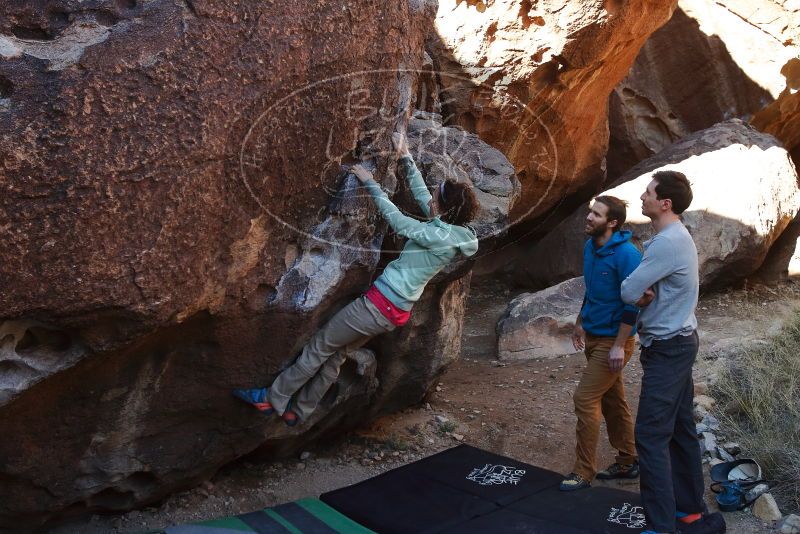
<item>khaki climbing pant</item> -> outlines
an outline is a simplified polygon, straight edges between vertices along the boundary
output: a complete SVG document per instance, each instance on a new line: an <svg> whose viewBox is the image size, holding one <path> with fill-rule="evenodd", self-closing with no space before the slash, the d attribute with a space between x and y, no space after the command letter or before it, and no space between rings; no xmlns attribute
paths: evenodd
<svg viewBox="0 0 800 534"><path fill-rule="evenodd" d="M596 454L600 433L601 418L605 419L610 443L618 452L615 461L628 466L637 460L635 444L633 419L625 395L623 380L623 372L611 373L608 366L608 354L616 338L586 335L585 353L587 364L573 398L577 418L576 437L576 461L572 471L590 482L597 473ZM626 366L631 357L634 349L634 338L630 337L624 347L624 361Z"/></svg>
<svg viewBox="0 0 800 534"><path fill-rule="evenodd" d="M301 420L305 420L311 415L326 392L338 377L340 368L347 356L347 352L358 348L374 336L394 330L395 326L365 296L361 296L338 312L308 342L295 362L281 373L269 388L269 401L281 416L288 408L291 398L297 394L291 408Z"/></svg>

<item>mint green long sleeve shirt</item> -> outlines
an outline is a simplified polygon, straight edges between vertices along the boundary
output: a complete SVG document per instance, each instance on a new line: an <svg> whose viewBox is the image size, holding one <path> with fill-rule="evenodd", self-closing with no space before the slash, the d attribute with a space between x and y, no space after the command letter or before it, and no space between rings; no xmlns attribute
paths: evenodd
<svg viewBox="0 0 800 534"><path fill-rule="evenodd" d="M426 285L441 269L454 260L459 252L466 257L474 255L478 249L478 239L471 228L448 224L437 216L427 221L420 221L401 213L375 181L371 180L364 184L372 196L378 209L394 231L408 239L399 257L388 265L375 282L381 293L399 308L408 311L420 297ZM425 215L430 218L429 204L431 196L421 175L410 156L404 156L399 161L398 170L405 175L412 194Z"/></svg>

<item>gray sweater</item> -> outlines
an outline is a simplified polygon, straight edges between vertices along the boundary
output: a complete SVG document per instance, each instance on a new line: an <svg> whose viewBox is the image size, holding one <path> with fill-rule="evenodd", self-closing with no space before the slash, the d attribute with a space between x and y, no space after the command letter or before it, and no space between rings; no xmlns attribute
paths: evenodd
<svg viewBox="0 0 800 534"><path fill-rule="evenodd" d="M677 335L689 335L697 328L695 311L698 300L699 288L698 260L696 247L689 233L681 222L677 221L664 228L655 236L644 244L645 249L641 264L621 283L621 297L624 302L634 304L644 293L646 289L652 286L655 293L655 299L640 311L638 322L638 332L642 346L649 347L653 340L669 339Z"/></svg>

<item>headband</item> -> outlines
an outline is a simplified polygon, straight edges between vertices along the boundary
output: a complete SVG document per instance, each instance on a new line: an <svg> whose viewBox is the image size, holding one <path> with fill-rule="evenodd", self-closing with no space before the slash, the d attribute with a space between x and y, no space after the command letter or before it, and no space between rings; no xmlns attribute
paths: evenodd
<svg viewBox="0 0 800 534"><path fill-rule="evenodd" d="M445 181L442 181L440 184L439 191L439 195L442 202L445 202L445 195L444 191L445 187Z"/></svg>

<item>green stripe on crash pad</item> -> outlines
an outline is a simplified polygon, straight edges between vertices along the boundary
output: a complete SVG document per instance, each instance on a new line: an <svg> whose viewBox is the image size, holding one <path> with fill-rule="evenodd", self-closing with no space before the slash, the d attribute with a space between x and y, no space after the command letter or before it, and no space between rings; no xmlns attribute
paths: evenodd
<svg viewBox="0 0 800 534"><path fill-rule="evenodd" d="M307 498L295 502L300 506L315 516L331 528L342 534L375 534L374 532L348 518L318 499Z"/></svg>
<svg viewBox="0 0 800 534"><path fill-rule="evenodd" d="M184 525L165 528L162 532L169 534L235 534L239 532L285 532L289 534L318 534L322 532L344 534L375 534L374 532L353 521L321 501L312 497L294 502L264 509L260 511L233 517L222 518ZM270 521L272 526L268 527Z"/></svg>

